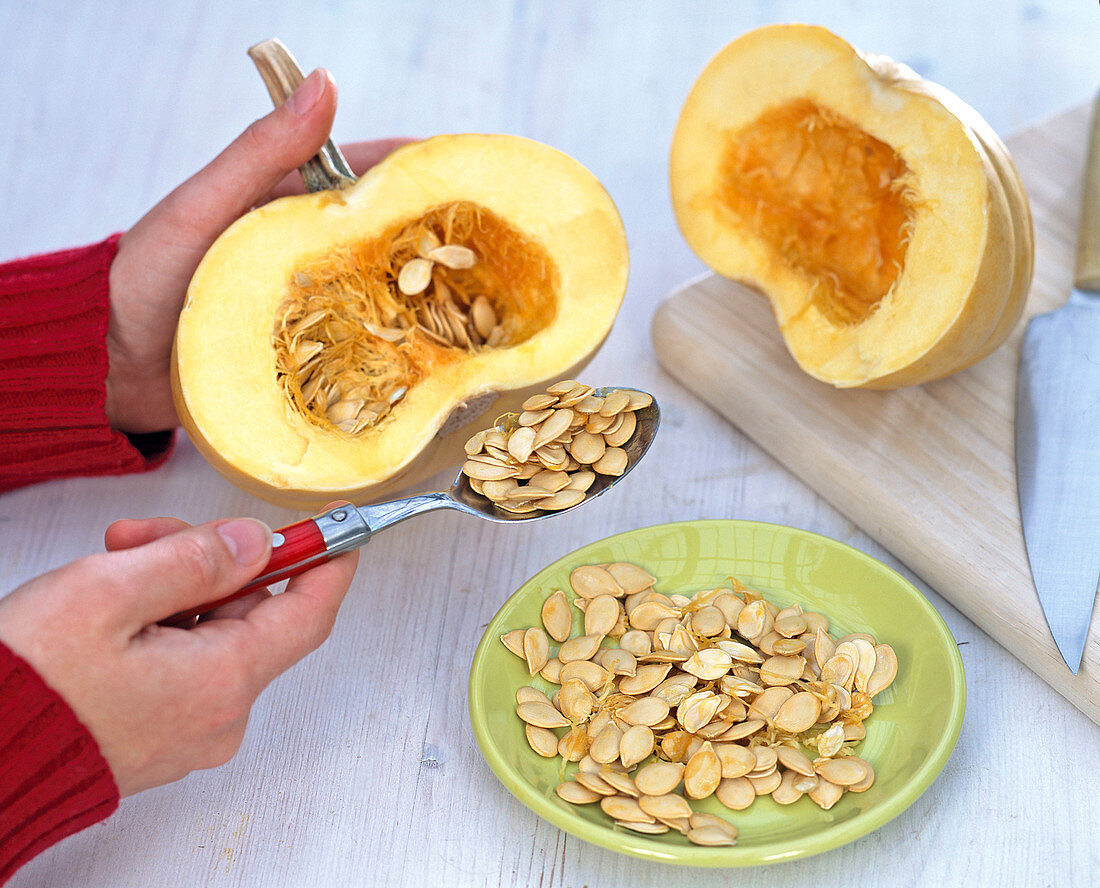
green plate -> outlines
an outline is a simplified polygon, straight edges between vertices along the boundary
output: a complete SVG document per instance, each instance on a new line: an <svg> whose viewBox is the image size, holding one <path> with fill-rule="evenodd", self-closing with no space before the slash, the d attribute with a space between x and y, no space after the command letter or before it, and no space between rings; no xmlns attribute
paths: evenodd
<svg viewBox="0 0 1100 888"><path fill-rule="evenodd" d="M603 848L655 861L705 867L749 866L800 858L840 846L883 825L916 800L941 771L957 740L965 709L965 678L956 642L939 614L913 585L881 563L842 543L797 529L751 521L707 520L654 526L620 534L583 547L548 566L521 586L491 621L472 660L468 701L473 730L485 759L507 789L534 812L569 833ZM556 797L555 788L577 765L541 758L527 744L522 723L514 713L516 688L527 683L551 694L558 688L527 672L526 665L503 646L498 637L509 630L539 625L542 601L554 589L563 588L570 599L569 574L578 565L630 560L658 577L657 591L686 594L720 585L733 575L781 607L796 603L828 616L834 636L865 630L895 649L900 667L894 684L877 696L865 739L856 750L876 768L876 782L866 793L848 793L829 811L820 810L807 796L785 808L764 796L743 812L730 811L712 798L692 805L724 816L739 828L736 847L696 847L675 831L651 837L615 827L597 805L573 806ZM578 611L574 632L582 625Z"/></svg>

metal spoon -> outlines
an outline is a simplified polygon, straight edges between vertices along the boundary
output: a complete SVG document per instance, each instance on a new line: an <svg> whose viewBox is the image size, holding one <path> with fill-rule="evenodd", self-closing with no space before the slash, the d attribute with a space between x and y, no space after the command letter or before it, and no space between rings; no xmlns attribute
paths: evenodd
<svg viewBox="0 0 1100 888"><path fill-rule="evenodd" d="M496 522L525 522L566 513L582 506L614 486L636 466L650 447L659 427L660 411L655 399L649 406L635 411L636 427L632 437L622 446L628 456L626 468L620 476L597 475L584 500L571 507L554 511L539 510L522 513L507 512L470 487L469 478L461 472L449 489L376 504L357 507L348 502L341 502L312 517L274 531L271 558L260 576L230 596L175 615L163 621L162 625L188 627L200 615L270 584L301 573L338 555L366 544L374 534L412 517L440 509L451 509ZM595 396L603 396L619 387L604 387L594 390Z"/></svg>

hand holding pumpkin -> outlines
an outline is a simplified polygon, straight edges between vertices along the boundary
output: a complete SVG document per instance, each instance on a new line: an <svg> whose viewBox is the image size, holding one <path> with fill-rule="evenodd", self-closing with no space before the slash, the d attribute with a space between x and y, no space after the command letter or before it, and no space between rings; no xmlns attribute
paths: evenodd
<svg viewBox="0 0 1100 888"><path fill-rule="evenodd" d="M0 640L32 665L45 682L59 693L95 738L123 796L182 778L192 770L213 767L228 761L241 745L250 708L267 683L321 644L330 631L357 564L357 553L346 554L293 579L278 597L262 591L220 607L190 630L161 627L156 622L180 611L222 598L254 578L266 564L270 551L271 530L251 519L237 519L191 527L174 518L117 521L106 530L106 553L86 557L34 579L0 600Z"/></svg>
<svg viewBox="0 0 1100 888"><path fill-rule="evenodd" d="M170 359L177 318L192 274L208 248L225 229L251 208L274 198L303 190L295 169L315 154L329 136L337 101L335 84L326 70L314 70L287 103L252 124L212 162L173 191L122 236L110 273L110 319L107 339L110 365L107 381L106 411L113 427L132 434L174 428L178 423L170 388ZM346 145L345 154L354 171L362 172L408 139L389 139Z"/></svg>

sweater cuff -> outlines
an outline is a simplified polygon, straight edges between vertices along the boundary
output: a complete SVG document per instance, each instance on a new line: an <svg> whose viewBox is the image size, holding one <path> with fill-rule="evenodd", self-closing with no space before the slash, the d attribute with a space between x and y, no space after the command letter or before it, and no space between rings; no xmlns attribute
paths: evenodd
<svg viewBox="0 0 1100 888"><path fill-rule="evenodd" d="M29 664L0 643L0 885L21 866L54 843L111 815L119 805L119 793L108 765L93 738L63 699L42 680Z"/></svg>
<svg viewBox="0 0 1100 888"><path fill-rule="evenodd" d="M65 476L122 474L152 469L165 461L173 445L174 431L130 437L111 428L105 412L108 359L106 340L109 317L109 272L121 234L117 234L95 245L32 257L0 265L0 490Z"/></svg>

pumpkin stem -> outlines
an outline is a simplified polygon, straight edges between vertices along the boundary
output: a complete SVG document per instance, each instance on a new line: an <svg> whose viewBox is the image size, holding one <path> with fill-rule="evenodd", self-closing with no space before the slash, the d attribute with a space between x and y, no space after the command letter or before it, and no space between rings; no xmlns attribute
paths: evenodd
<svg viewBox="0 0 1100 888"><path fill-rule="evenodd" d="M296 60L283 43L275 37L254 45L248 51L266 85L275 107L282 105L303 81L304 75ZM315 156L302 165L300 169L307 191L312 192L345 188L355 183L356 178L338 147L330 137Z"/></svg>

